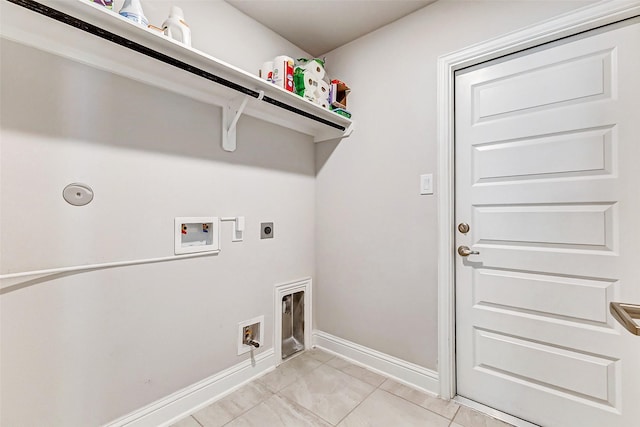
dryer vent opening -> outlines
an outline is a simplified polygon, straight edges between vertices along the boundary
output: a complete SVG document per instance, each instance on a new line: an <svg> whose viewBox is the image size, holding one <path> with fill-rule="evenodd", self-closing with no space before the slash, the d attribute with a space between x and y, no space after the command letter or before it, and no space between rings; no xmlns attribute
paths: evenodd
<svg viewBox="0 0 640 427"><path fill-rule="evenodd" d="M304 339L305 323L305 304L304 291L299 291L282 297L282 340L281 344L282 358L283 360L305 349Z"/></svg>

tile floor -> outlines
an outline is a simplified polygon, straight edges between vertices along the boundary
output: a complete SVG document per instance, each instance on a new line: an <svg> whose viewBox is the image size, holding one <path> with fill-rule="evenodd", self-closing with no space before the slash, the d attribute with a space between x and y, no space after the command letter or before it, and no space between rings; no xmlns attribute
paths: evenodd
<svg viewBox="0 0 640 427"><path fill-rule="evenodd" d="M305 426L316 427L472 427L506 427L510 425L452 402L441 400L420 392L319 349L312 349L292 358L274 370L175 424L171 427L301 427Z"/></svg>

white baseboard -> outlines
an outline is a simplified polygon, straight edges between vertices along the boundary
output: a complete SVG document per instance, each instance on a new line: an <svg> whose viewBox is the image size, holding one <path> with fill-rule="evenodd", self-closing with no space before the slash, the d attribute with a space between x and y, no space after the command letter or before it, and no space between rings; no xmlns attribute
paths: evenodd
<svg viewBox="0 0 640 427"><path fill-rule="evenodd" d="M440 389L438 373L434 371L397 358L323 332L315 330L313 334L313 341L314 345L351 361L357 364L384 375L412 387L437 396Z"/></svg>
<svg viewBox="0 0 640 427"><path fill-rule="evenodd" d="M109 423L104 427L149 427L168 426L194 412L205 407L265 373L275 368L275 358L273 348L255 356L255 365L248 359L232 367L181 390L116 420Z"/></svg>
<svg viewBox="0 0 640 427"><path fill-rule="evenodd" d="M276 360L273 348L255 357L255 365L247 360L133 412L109 423L104 427L166 427L234 391L245 384L275 368ZM320 331L313 331L313 341L314 345L374 371L382 374L414 388L436 395L439 391L438 373L428 369L360 345Z"/></svg>

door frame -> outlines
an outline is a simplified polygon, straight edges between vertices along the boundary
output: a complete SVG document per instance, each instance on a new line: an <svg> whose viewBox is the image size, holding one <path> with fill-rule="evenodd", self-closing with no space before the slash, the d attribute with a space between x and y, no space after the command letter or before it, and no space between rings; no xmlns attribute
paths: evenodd
<svg viewBox="0 0 640 427"><path fill-rule="evenodd" d="M450 399L456 396L455 327L455 240L454 229L455 225L454 148L454 73L458 70L537 46L571 36L625 19L640 15L640 1L618 1L606 0L585 7L542 23L439 57L438 61L437 94L438 115L437 119L438 169L437 199L438 207L438 373L441 398Z"/></svg>

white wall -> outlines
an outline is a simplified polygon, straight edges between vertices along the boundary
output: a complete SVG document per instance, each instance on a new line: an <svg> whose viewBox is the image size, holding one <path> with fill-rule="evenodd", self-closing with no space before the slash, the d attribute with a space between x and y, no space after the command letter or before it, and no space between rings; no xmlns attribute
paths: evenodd
<svg viewBox="0 0 640 427"><path fill-rule="evenodd" d="M352 136L340 144L330 143L316 145L317 178L316 195L316 250L315 313L317 329L430 369L437 369L437 209L435 196L419 196L419 174L433 173L437 181L436 115L436 63L439 56L538 22L589 3L578 1L439 1L413 14L327 54L327 65L334 76L348 83L353 90L347 102L358 127Z"/></svg>
<svg viewBox="0 0 640 427"><path fill-rule="evenodd" d="M1 42L0 235L0 274L55 267L173 255L173 218L177 216L246 216L247 229L244 243L231 243L231 223L223 223L222 250L219 256L60 275L38 279L25 279L1 292L1 426L98 426L249 358L249 354L236 356L237 323L264 313L266 322L265 342L258 353L273 346L273 285L314 275L314 148L310 137L243 116L238 125L238 151L229 154L220 149L220 109L10 42ZM194 31L194 45L248 70L277 53L301 54L297 48L220 2L192 2L183 6ZM92 185L96 199L86 207L71 207L61 197L62 188L73 181ZM206 38L197 28L209 6L217 11L206 19L214 27L249 27L250 37ZM259 240L260 221L275 221L275 239Z"/></svg>
<svg viewBox="0 0 640 427"><path fill-rule="evenodd" d="M173 217L181 215L246 215L248 231L244 243L230 243L230 224L223 225L222 254L213 257L68 274L22 282L0 293L2 425L98 425L111 420L244 360L235 354L237 322L262 314L266 316L266 348L272 347L272 285L316 274L316 328L429 368L436 366L436 199L417 195L418 174L435 171L435 66L437 56L584 4L580 2L440 2L329 54L329 69L354 89L348 104L358 125L355 134L341 144L324 143L314 147L308 137L243 116L238 129L239 148L233 155L220 150L220 109L7 42L1 44L0 215L0 273L173 254ZM264 60L284 52L297 57L305 53L221 1L144 1L145 11L153 24L161 24L172 2L182 5L194 35L194 46L253 73ZM97 195L91 205L75 209L61 200L62 187L75 180L92 185ZM275 240L258 240L258 222L275 221Z"/></svg>

